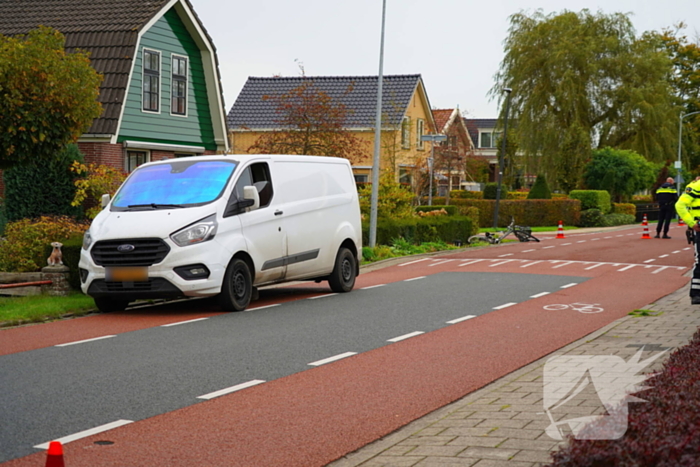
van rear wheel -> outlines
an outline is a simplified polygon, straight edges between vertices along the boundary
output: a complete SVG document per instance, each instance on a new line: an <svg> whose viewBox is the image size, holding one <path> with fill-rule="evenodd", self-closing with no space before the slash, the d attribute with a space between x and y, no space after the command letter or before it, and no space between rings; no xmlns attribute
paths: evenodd
<svg viewBox="0 0 700 467"><path fill-rule="evenodd" d="M234 258L229 265L225 274L219 299L220 306L227 311L243 311L249 304L251 300L253 291L252 280L252 276L247 263L240 259Z"/></svg>
<svg viewBox="0 0 700 467"><path fill-rule="evenodd" d="M357 267L355 257L349 249L341 247L338 252L333 270L328 280L330 286L333 292L340 293L350 292L353 288L355 283Z"/></svg>

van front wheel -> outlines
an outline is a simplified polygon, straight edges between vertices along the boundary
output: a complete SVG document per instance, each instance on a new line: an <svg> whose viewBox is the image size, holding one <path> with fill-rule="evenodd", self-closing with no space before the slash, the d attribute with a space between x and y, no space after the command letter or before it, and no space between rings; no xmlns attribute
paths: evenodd
<svg viewBox="0 0 700 467"><path fill-rule="evenodd" d="M333 270L328 280L330 286L333 292L340 293L350 292L354 287L356 276L356 259L350 250L344 247L339 249Z"/></svg>
<svg viewBox="0 0 700 467"><path fill-rule="evenodd" d="M220 306L227 311L243 311L249 304L251 300L253 289L251 272L246 262L238 258L234 258L229 265L225 274L219 299Z"/></svg>

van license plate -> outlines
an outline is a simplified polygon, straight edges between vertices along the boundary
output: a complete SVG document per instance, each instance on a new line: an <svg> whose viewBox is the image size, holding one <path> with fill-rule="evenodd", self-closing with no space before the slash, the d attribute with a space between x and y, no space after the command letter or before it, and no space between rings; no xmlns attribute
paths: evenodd
<svg viewBox="0 0 700 467"><path fill-rule="evenodd" d="M106 268L106 277L107 281L120 282L131 282L148 281L148 267L132 267L130 268Z"/></svg>

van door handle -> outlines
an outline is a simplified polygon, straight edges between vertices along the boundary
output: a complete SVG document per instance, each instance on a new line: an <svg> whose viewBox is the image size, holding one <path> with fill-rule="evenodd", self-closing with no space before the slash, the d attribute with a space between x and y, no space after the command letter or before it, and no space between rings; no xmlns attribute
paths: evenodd
<svg viewBox="0 0 700 467"><path fill-rule="evenodd" d="M274 212L275 217L276 216L279 216L283 214L283 211L278 211L280 210Z"/></svg>

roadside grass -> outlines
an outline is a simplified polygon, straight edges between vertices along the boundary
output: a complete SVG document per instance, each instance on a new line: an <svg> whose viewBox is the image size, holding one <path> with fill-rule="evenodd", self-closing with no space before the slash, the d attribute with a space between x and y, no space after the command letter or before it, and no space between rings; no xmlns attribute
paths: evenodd
<svg viewBox="0 0 700 467"><path fill-rule="evenodd" d="M42 295L19 297L0 296L0 327L4 327L33 322L39 322L62 317L69 313L75 316L86 314L96 309L93 299L79 292L74 292L67 296L54 296Z"/></svg>

